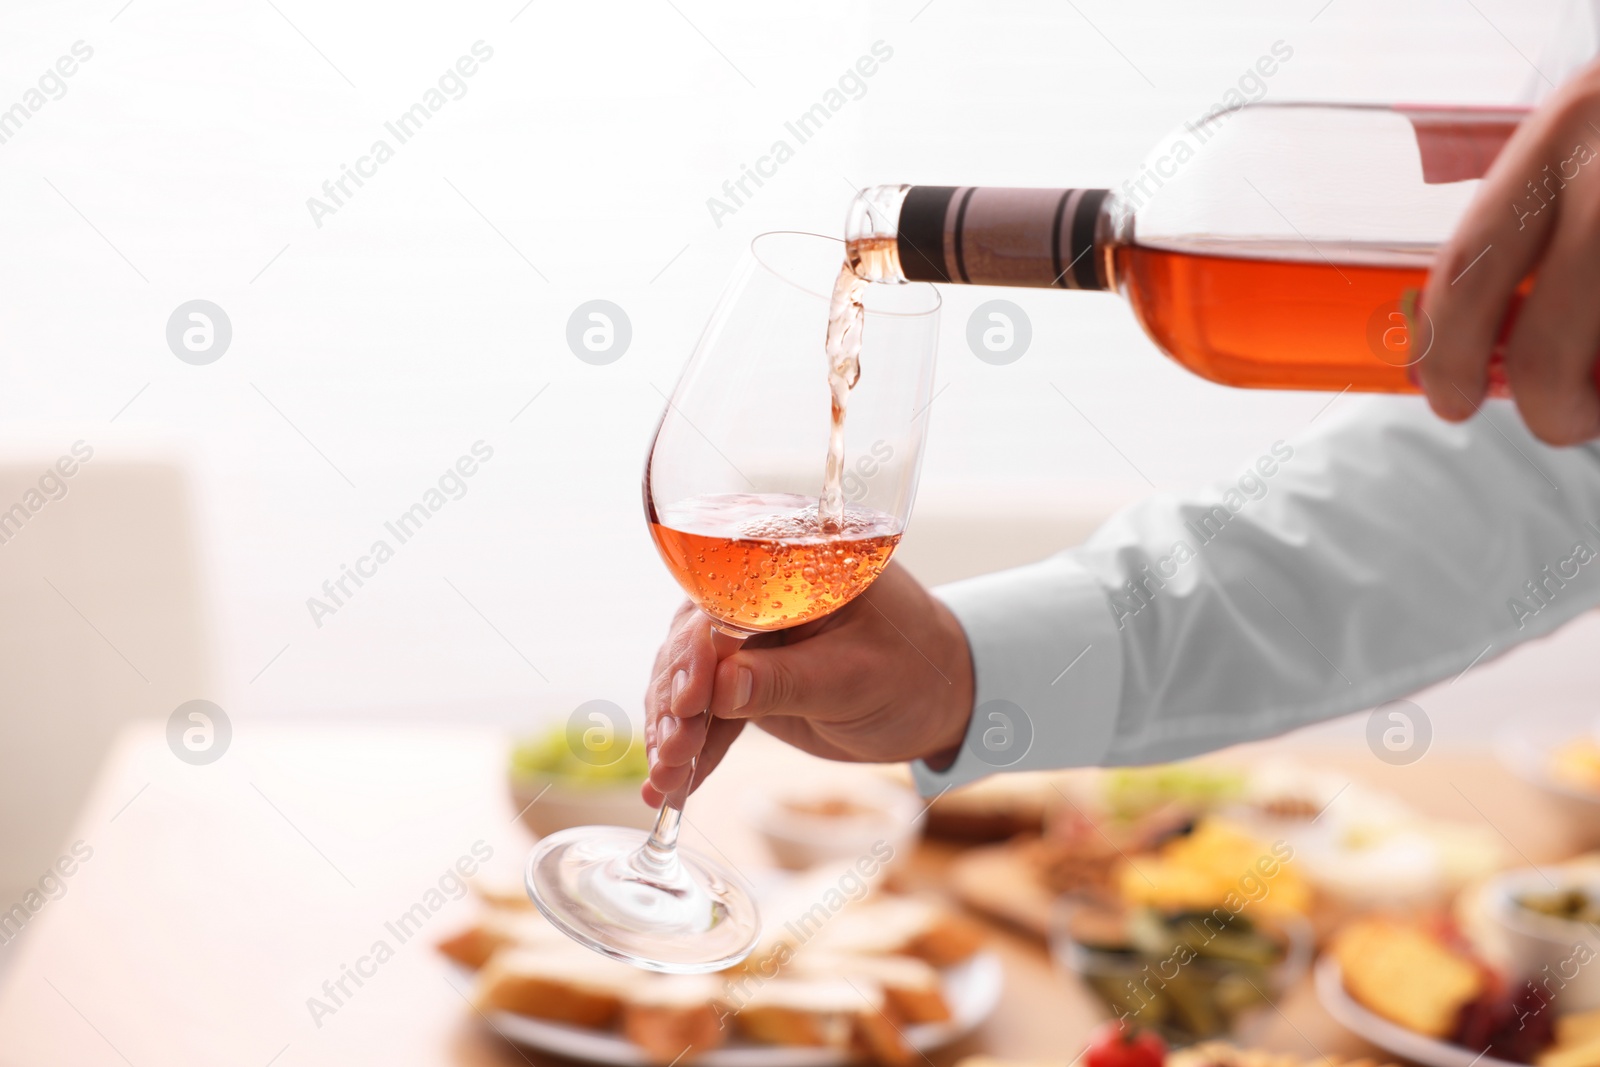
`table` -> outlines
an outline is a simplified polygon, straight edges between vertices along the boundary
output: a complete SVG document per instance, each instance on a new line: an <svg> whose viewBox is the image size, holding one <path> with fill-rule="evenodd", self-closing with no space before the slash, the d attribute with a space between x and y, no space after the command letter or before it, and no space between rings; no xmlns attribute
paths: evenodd
<svg viewBox="0 0 1600 1067"><path fill-rule="evenodd" d="M75 828L81 859L13 943L0 948L0 1064L147 1067L226 1064L285 1067L314 1064L546 1064L550 1058L513 1048L484 1024L451 985L432 943L467 922L475 902L441 897L421 929L318 1026L305 1003L381 938L396 942L385 925L428 896L457 858L490 848L499 873L516 872L531 843L503 786L504 737L492 731L448 727L240 724L229 750L214 765L194 767L176 760L156 726L138 726L120 737ZM1322 750L1316 760L1362 776L1440 814L1491 821L1533 862L1559 857L1569 846L1533 794L1483 754L1431 753L1413 768L1387 768L1365 753ZM1065 1064L1100 1015L1086 993L1052 969L1040 943L997 927L994 944L1006 967L1006 991L994 1016L970 1038L931 1057L934 1067L945 1067L972 1051ZM710 841L730 856L755 857L760 844L739 817L750 790L778 775L847 776L863 769L821 763L751 732L689 807L685 841ZM1312 1058L1373 1052L1332 1023L1304 984L1262 1023L1257 1043ZM951 850L934 845L915 858L911 878L936 887Z"/></svg>

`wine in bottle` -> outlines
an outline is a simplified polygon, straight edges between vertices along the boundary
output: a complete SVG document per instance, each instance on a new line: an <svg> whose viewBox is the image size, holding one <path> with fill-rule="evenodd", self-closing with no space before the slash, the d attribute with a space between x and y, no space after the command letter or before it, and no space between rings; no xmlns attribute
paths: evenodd
<svg viewBox="0 0 1600 1067"><path fill-rule="evenodd" d="M1424 313L1412 320L1408 292L1421 289L1436 250L1447 240L1496 155L1526 112L1520 110L1318 105L1253 105L1213 115L1172 135L1120 189L1046 189L889 185L863 189L850 206L846 236L850 266L866 279L1092 290L1122 293L1154 342L1178 363L1204 378L1234 387L1415 393L1411 368L1424 357L1432 334ZM1520 216L1542 211L1596 154L1579 143L1568 158L1531 179L1522 202L1506 206ZM1490 370L1491 393L1504 395L1505 380L1498 344Z"/></svg>

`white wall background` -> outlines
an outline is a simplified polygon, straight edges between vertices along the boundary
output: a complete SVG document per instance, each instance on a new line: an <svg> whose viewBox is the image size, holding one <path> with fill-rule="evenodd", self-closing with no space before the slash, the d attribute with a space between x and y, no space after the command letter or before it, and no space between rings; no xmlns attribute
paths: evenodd
<svg viewBox="0 0 1600 1067"><path fill-rule="evenodd" d="M1279 38L1295 55L1269 83L1272 97L1503 102L1526 97L1556 24L1556 5L1504 0L1178 2L899 0L771 5L679 0L314 4L304 0L9 2L0 20L0 109L81 39L95 55L0 151L0 423L27 427L47 451L84 436L111 457L152 437L177 442L194 466L219 662L216 699L238 715L459 709L462 715L516 719L599 695L636 707L651 654L678 594L650 545L638 506L640 463L660 405L734 260L753 234L776 228L838 232L851 187L878 182L1114 185L1170 128L1205 111ZM1168 366L1117 299L1086 294L1012 293L1036 324L1032 352L1008 368L980 364L961 340L967 314L988 292L947 292L940 377L922 499L937 507L970 493L998 503L1125 499L1147 490L1215 478L1304 427L1328 397L1227 391ZM480 438L496 452L457 500L319 630L305 603ZM847 107L735 215L715 226L705 204L879 38L895 53ZM305 205L479 39L495 52L455 99L319 229ZM586 366L566 349L563 326L576 304L600 296L624 306L634 326L632 349L612 366ZM164 323L176 305L197 297L220 303L234 324L232 348L212 366L186 366L166 349ZM1066 388L1124 458L1058 398L1050 383Z"/></svg>

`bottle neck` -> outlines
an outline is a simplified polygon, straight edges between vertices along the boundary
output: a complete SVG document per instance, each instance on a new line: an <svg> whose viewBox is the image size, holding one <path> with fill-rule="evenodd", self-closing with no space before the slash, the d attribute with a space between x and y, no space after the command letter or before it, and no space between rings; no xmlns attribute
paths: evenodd
<svg viewBox="0 0 1600 1067"><path fill-rule="evenodd" d="M845 231L851 263L857 273L874 281L945 283L1097 290L1113 290L1116 284L1114 248L1117 242L1115 200L1106 189L1034 189L900 185L864 189L852 203Z"/></svg>

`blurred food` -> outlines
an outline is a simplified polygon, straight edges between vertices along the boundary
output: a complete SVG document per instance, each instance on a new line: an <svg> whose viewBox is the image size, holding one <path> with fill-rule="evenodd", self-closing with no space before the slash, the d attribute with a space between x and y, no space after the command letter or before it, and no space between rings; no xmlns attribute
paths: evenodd
<svg viewBox="0 0 1600 1067"><path fill-rule="evenodd" d="M482 870L469 881L469 887L478 899L492 907L516 911L532 911L534 906L528 895L521 873L508 866Z"/></svg>
<svg viewBox="0 0 1600 1067"><path fill-rule="evenodd" d="M1151 853L1168 840L1191 832L1196 821L1193 813L1180 807L1164 806L1136 817L1098 823L1077 808L1064 812L1052 823L1049 835L1025 846L1028 856L1049 888L1056 892L1098 897L1114 897L1120 884L1120 873L1127 865L1130 856Z"/></svg>
<svg viewBox="0 0 1600 1067"><path fill-rule="evenodd" d="M1113 1021L1102 1024L1091 1033L1084 1056L1086 1067L1163 1067L1167 1046L1155 1032Z"/></svg>
<svg viewBox="0 0 1600 1067"><path fill-rule="evenodd" d="M719 1047L726 1039L719 998L720 982L710 975L678 975L671 981L645 981L631 988L622 1008L621 1030L624 1037L644 1050L652 1061L661 1064Z"/></svg>
<svg viewBox="0 0 1600 1067"><path fill-rule="evenodd" d="M1476 954L1452 926L1440 919L1400 919L1373 917L1355 922L1340 932L1331 949L1338 963L1345 991L1358 1003L1380 1017L1424 1037L1449 1043L1493 1059L1516 1063L1533 1063L1551 1043L1558 1012L1554 997L1532 983L1513 984Z"/></svg>
<svg viewBox="0 0 1600 1067"><path fill-rule="evenodd" d="M1585 737L1572 740L1560 745L1551 753L1549 761L1549 773L1554 780L1573 789L1600 794L1600 744L1591 738Z"/></svg>
<svg viewBox="0 0 1600 1067"><path fill-rule="evenodd" d="M1600 1009L1558 1017L1554 1025L1554 1042L1540 1054L1535 1061L1539 1067L1600 1067Z"/></svg>
<svg viewBox="0 0 1600 1067"><path fill-rule="evenodd" d="M1316 892L1320 928L1330 928L1349 915L1378 909L1439 908L1464 886L1504 865L1508 856L1503 842L1492 828L1479 821L1465 823L1426 816L1392 794L1346 776L1287 760L1269 759L1252 766L1245 801L1225 808L1227 816L1257 836L1286 843L1294 852L1294 866Z"/></svg>
<svg viewBox="0 0 1600 1067"><path fill-rule="evenodd" d="M557 725L538 737L521 740L512 747L510 767L513 776L558 779L569 784L591 784L642 783L648 771L643 744L611 733L578 739L573 739L566 725ZM615 750L621 745L627 745L620 753Z"/></svg>
<svg viewBox="0 0 1600 1067"><path fill-rule="evenodd" d="M1460 947L1416 923L1377 918L1355 921L1339 933L1330 948L1340 965L1346 990L1357 1002L1387 1020L1426 1036L1445 1040L1453 1034L1466 1006L1484 993L1488 986L1488 973Z"/></svg>
<svg viewBox="0 0 1600 1067"><path fill-rule="evenodd" d="M1458 890L1504 865L1507 851L1492 827L1427 818L1392 796L1345 777L1281 760L1266 760L1247 767L1205 761L1147 768L1122 768L1079 777L1061 791L1043 833L965 852L951 868L952 889L970 906L1044 936L1049 930L1051 902L1059 894L1107 902L1128 900L1170 907L1202 905L1227 891L1257 893L1263 872L1248 873L1260 859L1277 870L1262 908L1310 915L1320 936L1353 915L1380 909L1433 909L1445 905Z"/></svg>
<svg viewBox="0 0 1600 1067"><path fill-rule="evenodd" d="M1036 836L1005 844L976 848L959 855L949 867L947 878L949 891L967 907L990 917L1001 920L1041 939L1049 937L1053 912L1058 896L1043 879L1041 863L1034 854L1040 842Z"/></svg>
<svg viewBox="0 0 1600 1067"><path fill-rule="evenodd" d="M1545 894L1533 893L1519 897L1516 902L1522 908L1548 917L1573 922L1589 924L1600 922L1600 904L1586 887L1571 887Z"/></svg>
<svg viewBox="0 0 1600 1067"><path fill-rule="evenodd" d="M1549 833L1573 852L1600 848L1600 720L1587 735L1574 738L1558 730L1520 719L1514 724L1509 724L1496 735L1492 747L1502 763L1524 781L1539 790L1545 803L1541 816Z"/></svg>
<svg viewBox="0 0 1600 1067"><path fill-rule="evenodd" d="M522 821L540 837L579 825L597 824L649 828L657 813L644 803L638 791L648 772L643 744L610 734L572 736L566 726L555 726L539 737L521 740L513 746L509 760L509 780L512 802Z"/></svg>
<svg viewBox="0 0 1600 1067"><path fill-rule="evenodd" d="M1296 1054L1237 1047L1223 1042L1204 1042L1168 1053L1164 1067L1395 1067L1365 1058L1359 1058L1341 1061L1320 1055L1306 1060Z"/></svg>
<svg viewBox="0 0 1600 1067"><path fill-rule="evenodd" d="M987 936L979 925L938 903L922 898L884 894L844 909L802 943L813 951L878 955L904 955L920 959L935 967L950 966L972 957L982 946ZM801 920L784 924L788 933L802 931Z"/></svg>
<svg viewBox="0 0 1600 1067"><path fill-rule="evenodd" d="M487 961L480 972L474 1005L482 1011L501 1010L586 1028L608 1027L620 1017L625 997L646 978L644 973L573 944L551 944L535 948L513 945L500 948Z"/></svg>
<svg viewBox="0 0 1600 1067"><path fill-rule="evenodd" d="M924 960L913 956L828 954L812 952L796 957L793 973L804 976L832 975L845 977L862 976L881 987L893 1015L909 1023L943 1022L951 1018L951 1010L944 997L939 971Z"/></svg>
<svg viewBox="0 0 1600 1067"><path fill-rule="evenodd" d="M1484 1051L1488 1057L1515 1063L1532 1063L1553 1040L1553 1028L1558 1016L1542 992L1527 986L1509 992L1497 982L1477 1000L1468 1005L1451 1042L1469 1050Z"/></svg>
<svg viewBox="0 0 1600 1067"><path fill-rule="evenodd" d="M1063 794L1084 772L1033 771L999 774L942 794L928 806L925 831L929 837L972 843L1002 841L1023 833L1039 833L1044 827L1048 813L1062 804Z"/></svg>
<svg viewBox="0 0 1600 1067"><path fill-rule="evenodd" d="M1166 1067L1394 1067L1393 1064L1361 1058L1343 1060L1322 1055L1306 1058L1294 1053L1285 1053L1254 1048L1243 1048L1222 1041L1207 1041L1168 1051L1161 1062ZM967 1057L957 1063L955 1067L1060 1067L1059 1063L1036 1062L1006 1059L983 1055Z"/></svg>
<svg viewBox="0 0 1600 1067"><path fill-rule="evenodd" d="M911 1061L912 1051L886 1015L887 1004L881 989L868 982L858 982L839 977L799 977L770 981L757 987L738 1007L736 1022L740 1034L762 1044L850 1049L878 1063L899 1066Z"/></svg>
<svg viewBox="0 0 1600 1067"><path fill-rule="evenodd" d="M547 946L565 941L566 937L534 910L493 907L484 910L473 925L439 942L437 946L440 952L462 965L475 969L484 966L494 954L503 948Z"/></svg>
<svg viewBox="0 0 1600 1067"><path fill-rule="evenodd" d="M1193 812L1209 811L1244 799L1250 791L1250 773L1241 767L1197 762L1184 762L1146 767L1115 768L1104 772L1101 785L1101 800L1105 811L1114 819L1134 819L1159 809L1174 806Z"/></svg>
<svg viewBox="0 0 1600 1067"><path fill-rule="evenodd" d="M478 971L474 1002L482 1011L503 1011L618 1036L638 1046L655 1063L685 1062L730 1040L766 1045L825 1047L891 1067L905 1067L916 1055L905 1034L907 1027L945 1022L953 1018L942 969L970 960L982 948L983 934L976 925L936 901L870 891L865 882L822 868L791 879L762 902L769 923L762 944L743 964L716 975L685 976L648 973L603 957L570 941L535 911L488 905L469 927L442 940L437 947L446 957Z"/></svg>
<svg viewBox="0 0 1600 1067"><path fill-rule="evenodd" d="M883 815L881 809L864 804L852 797L837 796L809 799L787 799L779 802L778 807L789 814L807 819L852 821Z"/></svg>
<svg viewBox="0 0 1600 1067"><path fill-rule="evenodd" d="M753 821L777 864L789 870L803 870L871 854L880 869L911 851L923 825L924 803L912 789L874 774L833 786L781 785L750 796L748 803Z"/></svg>
<svg viewBox="0 0 1600 1067"><path fill-rule="evenodd" d="M1300 873L1289 864L1295 852L1283 842L1269 843L1256 839L1230 823L1216 818L1200 819L1190 833L1171 837L1148 856L1129 860L1120 871L1119 888L1123 901L1157 908L1203 910L1221 904L1236 912L1247 904L1263 914L1306 914L1311 908L1311 892Z"/></svg>
<svg viewBox="0 0 1600 1067"><path fill-rule="evenodd" d="M1277 920L1264 913L1257 919L1219 904L1205 910L1163 910L1147 906L1117 909L1091 904L1065 905L1054 944L1058 955L1126 1026L1152 1029L1178 1045L1233 1032L1246 1014L1274 1003L1305 969L1310 950L1309 926L1291 912Z"/></svg>
<svg viewBox="0 0 1600 1067"><path fill-rule="evenodd" d="M1483 955L1493 960L1512 982L1539 989L1563 1015L1600 1008L1600 967L1593 966L1600 953L1600 871L1591 860L1580 859L1564 865L1508 871L1497 876L1470 900L1482 913L1482 921L1469 929L1482 931L1477 942ZM1466 907L1458 909L1472 920Z"/></svg>

